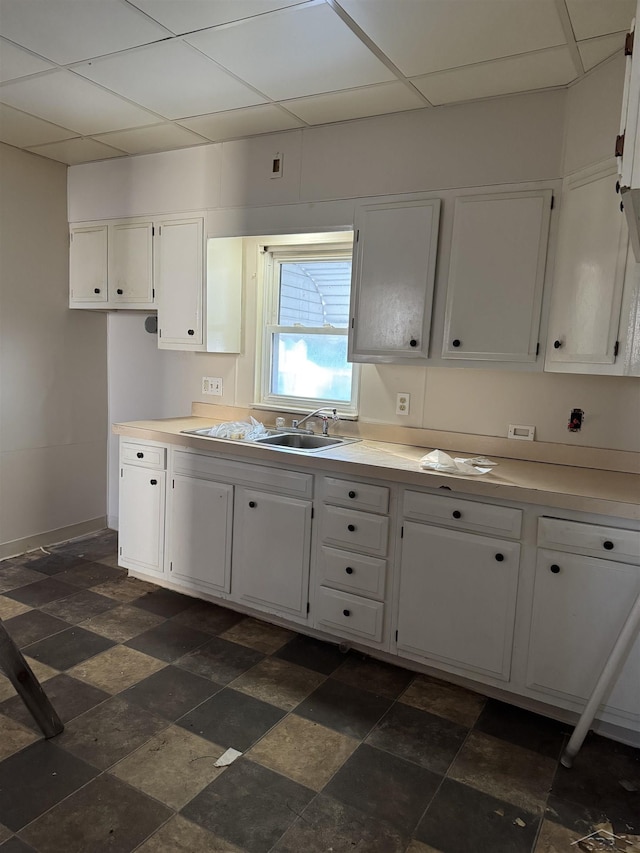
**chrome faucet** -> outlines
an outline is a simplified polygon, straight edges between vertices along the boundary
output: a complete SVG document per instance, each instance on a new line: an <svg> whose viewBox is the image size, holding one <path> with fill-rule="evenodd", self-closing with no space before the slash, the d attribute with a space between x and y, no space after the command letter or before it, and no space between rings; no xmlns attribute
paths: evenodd
<svg viewBox="0 0 640 853"><path fill-rule="evenodd" d="M292 421L292 430L299 430L304 423L309 419L324 412L329 411L331 412L330 418L335 422L339 421L339 417L335 408L329 409L326 407L321 407L300 420L294 419ZM325 414L322 414L322 435L328 435L329 423L329 416Z"/></svg>

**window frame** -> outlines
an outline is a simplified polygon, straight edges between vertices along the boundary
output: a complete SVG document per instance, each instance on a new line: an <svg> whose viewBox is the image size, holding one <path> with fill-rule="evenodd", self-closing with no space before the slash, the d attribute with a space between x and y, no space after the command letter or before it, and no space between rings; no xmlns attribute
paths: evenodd
<svg viewBox="0 0 640 853"><path fill-rule="evenodd" d="M342 418L357 419L358 413L360 370L360 364L351 362L351 401L323 400L314 398L275 394L271 391L273 340L275 334L301 333L301 326L284 326L278 324L280 293L280 280L279 269L281 264L319 260L353 261L353 232L345 232L344 236L334 234L324 242L299 243L299 239L294 243L280 242L260 245L259 250L263 257L261 282L262 298L259 305L257 320L255 406L259 408L299 413L308 413L320 408L335 408ZM349 318L345 328L304 326L305 333L317 335L348 336L349 332Z"/></svg>

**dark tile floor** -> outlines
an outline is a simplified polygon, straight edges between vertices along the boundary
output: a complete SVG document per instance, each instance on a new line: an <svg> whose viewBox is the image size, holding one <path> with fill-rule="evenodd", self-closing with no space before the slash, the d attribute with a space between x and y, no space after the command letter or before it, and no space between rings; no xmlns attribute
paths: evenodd
<svg viewBox="0 0 640 853"><path fill-rule="evenodd" d="M493 853L568 853L579 849L640 852L640 751L590 735L570 771L557 763L568 729L558 723L441 682L352 653L343 655L333 646L129 578L116 565L116 535L107 532L0 563L0 616L28 659L67 726L60 736L45 742L7 680L0 675L0 853L181 853ZM215 760L230 746L244 754L228 768L215 768Z"/></svg>

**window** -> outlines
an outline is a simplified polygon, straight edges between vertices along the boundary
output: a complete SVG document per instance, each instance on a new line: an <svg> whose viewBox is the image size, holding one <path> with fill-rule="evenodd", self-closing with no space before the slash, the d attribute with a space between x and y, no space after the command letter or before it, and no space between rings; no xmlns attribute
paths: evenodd
<svg viewBox="0 0 640 853"><path fill-rule="evenodd" d="M270 407L294 410L311 410L323 406L336 408L343 414L356 414L357 370L347 360L352 248L351 243L344 242L346 235L340 235L343 242L302 245L265 246L262 363L260 373L259 402Z"/></svg>

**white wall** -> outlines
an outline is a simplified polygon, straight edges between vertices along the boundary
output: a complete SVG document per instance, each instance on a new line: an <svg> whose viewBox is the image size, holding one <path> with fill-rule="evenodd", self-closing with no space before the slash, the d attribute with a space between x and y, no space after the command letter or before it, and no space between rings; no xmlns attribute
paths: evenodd
<svg viewBox="0 0 640 853"><path fill-rule="evenodd" d="M63 537L66 528L106 516L106 458L107 411L106 316L98 313L72 312L68 310L68 246L66 166L0 144L0 557L21 550L25 542L52 531L49 542Z"/></svg>

